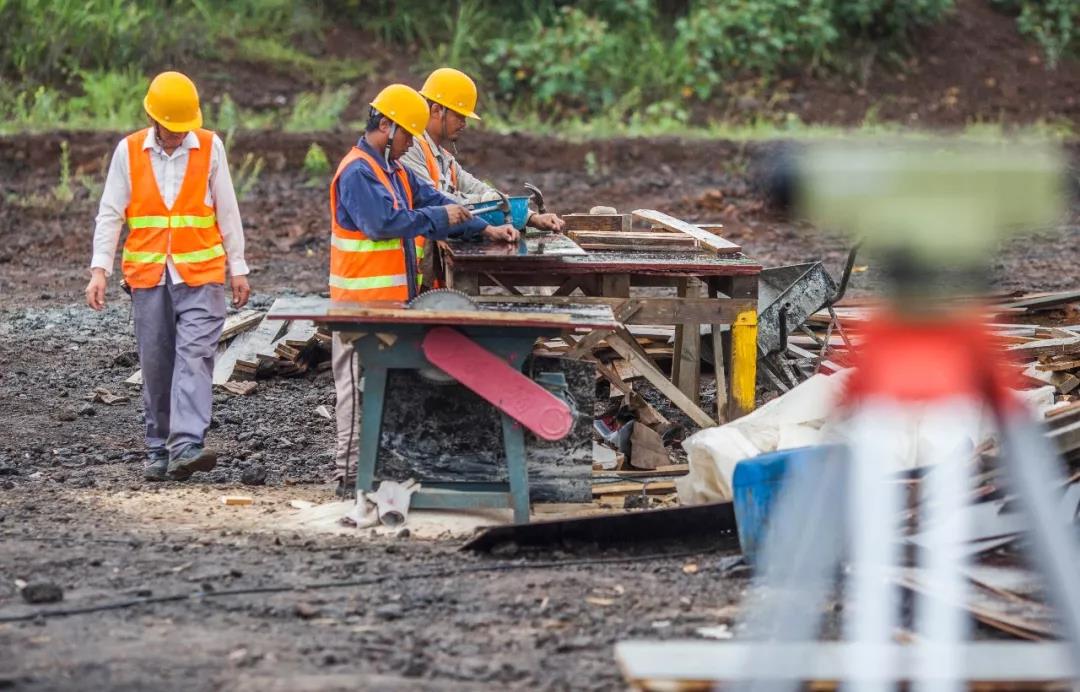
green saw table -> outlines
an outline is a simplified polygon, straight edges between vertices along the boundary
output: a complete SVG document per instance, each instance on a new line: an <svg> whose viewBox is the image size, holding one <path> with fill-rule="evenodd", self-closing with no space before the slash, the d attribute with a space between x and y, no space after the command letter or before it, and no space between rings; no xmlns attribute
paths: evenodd
<svg viewBox="0 0 1080 692"><path fill-rule="evenodd" d="M325 299L302 298L278 300L266 319L308 320L326 327L354 345L363 366L364 386L356 481L357 493L373 491L376 461L379 449L388 372L393 369L443 372L483 397L499 410L508 472L508 483L422 483L422 489L412 496L413 508L512 508L516 524L529 522L529 496L524 434L525 427L544 439L558 439L569 431L572 412L546 388L521 375L521 368L537 340L579 330L612 329L618 324L607 305L553 306L538 301L534 304L473 296L477 310L436 310L412 308L397 302L335 303Z"/></svg>

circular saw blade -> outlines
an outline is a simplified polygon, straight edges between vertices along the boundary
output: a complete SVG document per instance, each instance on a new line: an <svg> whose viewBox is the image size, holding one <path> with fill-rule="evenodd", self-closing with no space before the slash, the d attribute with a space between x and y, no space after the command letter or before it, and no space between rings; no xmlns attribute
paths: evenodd
<svg viewBox="0 0 1080 692"><path fill-rule="evenodd" d="M422 293L407 303L407 308L436 311L440 310L451 311L477 311L479 307L468 294L452 289L434 289ZM422 378L437 384L450 384L457 381L436 366L418 369L418 371Z"/></svg>
<svg viewBox="0 0 1080 692"><path fill-rule="evenodd" d="M470 311L479 310L479 307L470 296L460 291L452 289L433 289L420 294L407 303L407 307L411 309L459 311L465 310Z"/></svg>

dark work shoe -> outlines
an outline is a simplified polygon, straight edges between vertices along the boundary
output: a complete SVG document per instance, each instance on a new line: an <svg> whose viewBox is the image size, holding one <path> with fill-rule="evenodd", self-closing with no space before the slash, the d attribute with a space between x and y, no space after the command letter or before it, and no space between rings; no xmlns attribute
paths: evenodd
<svg viewBox="0 0 1080 692"><path fill-rule="evenodd" d="M168 453L164 450L152 450L147 453L146 462L144 466L144 479L150 481L164 481L168 479L167 473L169 464Z"/></svg>
<svg viewBox="0 0 1080 692"><path fill-rule="evenodd" d="M171 460L168 465L168 477L172 480L187 480L196 472L206 472L212 470L216 465L217 453L197 445L191 445L186 448L176 457Z"/></svg>

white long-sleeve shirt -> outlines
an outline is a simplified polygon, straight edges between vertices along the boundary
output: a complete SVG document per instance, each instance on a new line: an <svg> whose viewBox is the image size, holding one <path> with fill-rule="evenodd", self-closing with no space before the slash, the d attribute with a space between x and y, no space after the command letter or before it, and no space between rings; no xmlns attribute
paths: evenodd
<svg viewBox="0 0 1080 692"><path fill-rule="evenodd" d="M121 140L114 152L103 191L96 220L91 268L103 268L108 276L112 273L117 248L131 194L130 167L126 140ZM212 139L209 182L205 203L214 208L231 275L238 276L249 274L249 270L244 258L244 233L236 196L228 166L223 143L215 133ZM152 128L148 128L143 146L143 150L149 150L153 173L165 205L171 208L179 193L186 172L190 150L199 148L199 141L194 132L189 132L180 146L169 156L159 145ZM184 283L174 264L170 254L167 258L168 273L173 283ZM164 272L159 285L165 282Z"/></svg>

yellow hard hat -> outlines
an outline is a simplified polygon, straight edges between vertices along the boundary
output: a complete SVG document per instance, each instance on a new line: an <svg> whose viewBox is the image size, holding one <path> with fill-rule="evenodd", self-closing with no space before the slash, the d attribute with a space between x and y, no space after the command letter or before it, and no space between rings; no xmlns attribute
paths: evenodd
<svg viewBox="0 0 1080 692"><path fill-rule="evenodd" d="M370 104L381 114L401 127L414 136L421 136L426 126L428 118L428 106L423 97L415 89L403 84L391 84L383 89Z"/></svg>
<svg viewBox="0 0 1080 692"><path fill-rule="evenodd" d="M475 110L477 99L477 88L473 80L463 72L453 68L444 67L435 70L427 78L420 92L426 98L469 118L480 119Z"/></svg>
<svg viewBox="0 0 1080 692"><path fill-rule="evenodd" d="M151 83L144 101L144 107L149 116L168 130L175 132L186 132L202 127L202 117L197 90L193 82L186 75L173 71L158 74Z"/></svg>

